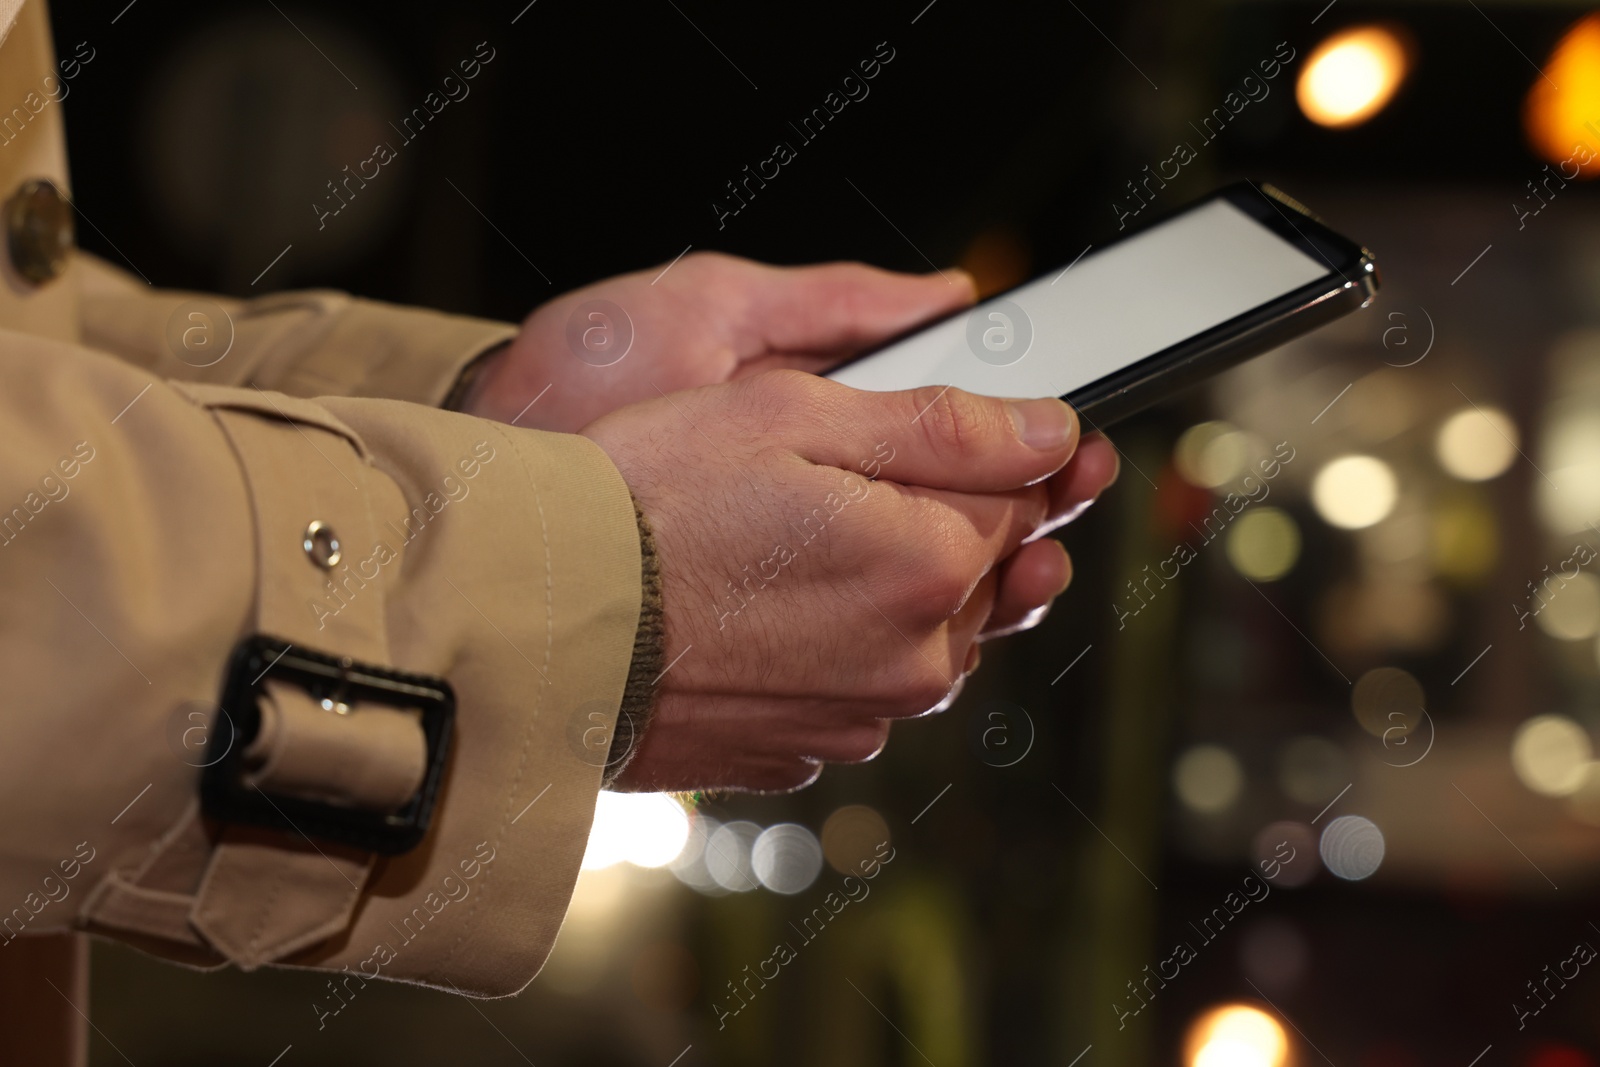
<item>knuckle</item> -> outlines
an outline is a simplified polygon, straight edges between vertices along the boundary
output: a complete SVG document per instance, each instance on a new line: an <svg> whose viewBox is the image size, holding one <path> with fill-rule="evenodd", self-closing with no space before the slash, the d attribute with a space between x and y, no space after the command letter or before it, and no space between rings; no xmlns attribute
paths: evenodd
<svg viewBox="0 0 1600 1067"><path fill-rule="evenodd" d="M996 424L992 403L956 388L924 387L911 392L912 403L920 414L917 418L925 440L936 452L962 454L975 450L991 436Z"/></svg>
<svg viewBox="0 0 1600 1067"><path fill-rule="evenodd" d="M837 753L831 757L832 762L849 763L862 763L870 761L882 752L888 742L891 724L878 719L872 723L853 728L842 737Z"/></svg>
<svg viewBox="0 0 1600 1067"><path fill-rule="evenodd" d="M921 716L940 705L948 695L950 687L943 678L936 677L927 663L916 657L917 663L908 666L916 671L912 679L902 690L902 696L894 702L896 717L909 718Z"/></svg>
<svg viewBox="0 0 1600 1067"><path fill-rule="evenodd" d="M814 422L818 400L817 377L800 371L785 368L766 371L729 383L737 400L737 411L751 420L755 429L781 435Z"/></svg>
<svg viewBox="0 0 1600 1067"><path fill-rule="evenodd" d="M798 758L773 763L751 771L747 777L744 787L753 792L771 794L793 793L810 785L821 775L823 763L812 759Z"/></svg>
<svg viewBox="0 0 1600 1067"><path fill-rule="evenodd" d="M929 531L932 543L911 562L915 576L909 596L910 608L916 617L926 620L942 621L955 614L966 601L978 576L973 570L964 547L950 534L939 535Z"/></svg>
<svg viewBox="0 0 1600 1067"><path fill-rule="evenodd" d="M685 255L678 265L680 270L701 280L718 275L740 261L737 257L714 251L696 251Z"/></svg>

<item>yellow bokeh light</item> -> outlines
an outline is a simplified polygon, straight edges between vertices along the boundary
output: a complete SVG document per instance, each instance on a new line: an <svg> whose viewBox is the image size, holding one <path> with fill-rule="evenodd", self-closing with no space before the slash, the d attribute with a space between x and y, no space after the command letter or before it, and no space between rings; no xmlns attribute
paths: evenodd
<svg viewBox="0 0 1600 1067"><path fill-rule="evenodd" d="M1392 469L1381 460L1366 455L1347 455L1332 460L1317 473L1312 486L1312 501L1321 518L1333 525L1345 529L1361 529L1374 525L1389 515L1398 499L1398 484Z"/></svg>
<svg viewBox="0 0 1600 1067"><path fill-rule="evenodd" d="M1237 758L1226 749L1216 745L1202 744L1188 749L1176 762L1173 774L1173 784L1179 799L1187 808L1205 814L1217 814L1230 808L1239 797L1244 786L1244 774Z"/></svg>
<svg viewBox="0 0 1600 1067"><path fill-rule="evenodd" d="M1289 514L1276 507L1265 506L1248 509L1231 527L1226 543L1226 554L1233 566L1245 577L1259 581L1274 581L1292 569L1299 555L1301 540L1298 528Z"/></svg>
<svg viewBox="0 0 1600 1067"><path fill-rule="evenodd" d="M1352 28L1333 35L1316 48L1308 59L1297 84L1297 99L1302 111L1312 122L1329 127L1349 127L1368 120L1390 101L1402 82L1408 66L1405 46L1395 32L1382 26L1371 25Z"/></svg>
<svg viewBox="0 0 1600 1067"><path fill-rule="evenodd" d="M1482 578L1491 570L1499 551L1499 539L1493 514L1472 490L1463 488L1453 493L1445 493L1435 502L1431 530L1431 557L1433 566L1443 578L1468 584Z"/></svg>
<svg viewBox="0 0 1600 1067"><path fill-rule="evenodd" d="M1523 118L1528 139L1538 155L1556 166L1562 178L1593 177L1600 173L1600 12L1581 18L1558 42L1538 79L1534 81L1525 100Z"/></svg>
<svg viewBox="0 0 1600 1067"><path fill-rule="evenodd" d="M1186 1043L1188 1064L1192 1067L1282 1067L1288 1057L1287 1035L1281 1025L1268 1014L1251 1005L1235 1004L1212 1009L1191 1024Z"/></svg>
<svg viewBox="0 0 1600 1067"><path fill-rule="evenodd" d="M1456 412L1442 425L1435 442L1435 451L1440 464L1449 474L1466 481L1484 481L1502 474L1510 466L1517 454L1517 429L1509 416L1497 409L1472 406Z"/></svg>
<svg viewBox="0 0 1600 1067"><path fill-rule="evenodd" d="M1353 714L1365 731L1386 741L1405 737L1421 723L1427 705L1424 688L1414 675L1400 668L1381 666L1365 672L1352 687L1351 704Z"/></svg>
<svg viewBox="0 0 1600 1067"><path fill-rule="evenodd" d="M1548 796L1570 796L1583 786L1593 753L1589 736L1579 724L1564 716L1548 714L1532 717L1520 725L1512 739L1511 762L1518 779L1531 791Z"/></svg>
<svg viewBox="0 0 1600 1067"><path fill-rule="evenodd" d="M1237 478L1246 468L1255 445L1249 436L1225 421L1209 421L1190 428L1179 438L1174 451L1174 463L1180 475L1191 484L1204 488L1217 488Z"/></svg>
<svg viewBox="0 0 1600 1067"><path fill-rule="evenodd" d="M1536 621L1542 630L1550 636L1563 640L1582 640L1600 635L1600 579L1581 571L1569 577L1559 573L1539 582L1531 596Z"/></svg>

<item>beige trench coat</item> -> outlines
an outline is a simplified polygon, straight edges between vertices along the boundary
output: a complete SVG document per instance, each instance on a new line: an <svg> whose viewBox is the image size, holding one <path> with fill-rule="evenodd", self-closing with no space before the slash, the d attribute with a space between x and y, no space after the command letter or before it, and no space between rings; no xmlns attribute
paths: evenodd
<svg viewBox="0 0 1600 1067"><path fill-rule="evenodd" d="M516 429L436 409L468 361L514 334L514 327L315 292L219 302L236 326L232 349L209 368L176 357L168 323L190 294L157 291L83 254L46 283L31 284L0 251L0 813L0 1062L36 1065L78 1061L87 1009L81 930L196 966L288 964L420 982L483 996L511 995L531 981L552 945L579 868L602 770L573 735L614 714L624 691L640 610L642 553L629 492L609 460L584 438ZM430 831L418 848L390 857L305 834L200 818L197 732L221 736L215 710L231 649L253 633L268 633L303 649L448 679L458 700L454 739ZM249 788L367 811L393 811L418 789L426 752L415 714L370 703L326 710L300 688L267 678L260 736L249 750ZM0 199L39 177L68 193L60 104L44 100L56 68L44 0L0 0ZM304 548L312 522L327 530Z"/></svg>

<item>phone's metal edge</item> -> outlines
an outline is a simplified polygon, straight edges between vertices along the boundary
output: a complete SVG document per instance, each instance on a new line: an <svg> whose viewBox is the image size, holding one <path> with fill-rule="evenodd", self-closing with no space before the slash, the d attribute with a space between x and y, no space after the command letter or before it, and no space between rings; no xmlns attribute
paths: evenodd
<svg viewBox="0 0 1600 1067"><path fill-rule="evenodd" d="M1172 218L1210 202L1232 199L1248 189L1259 200L1274 201L1296 214L1328 244L1357 252L1348 269L1330 265L1330 274L1272 302L1223 323L1060 398L1072 405L1091 429L1106 427L1214 374L1263 353L1371 302L1381 284L1373 253L1341 235L1292 196L1268 182L1241 180L1228 183L1194 202L1178 205L1149 219L1116 240L1154 229ZM828 375L870 357L947 320L972 312L965 306L911 328L861 352L829 371ZM1311 244L1310 237L1287 219L1282 219L1300 243ZM1221 335L1245 322L1246 330L1221 342ZM977 305L1000 299L1021 286L990 295ZM1276 232L1277 224L1269 217L1255 220ZM1337 278L1339 285L1330 290L1327 283ZM1352 267L1355 273L1353 280L1345 271Z"/></svg>
<svg viewBox="0 0 1600 1067"><path fill-rule="evenodd" d="M1370 252L1362 247L1356 276L1329 290L1324 278L1270 303L1142 360L1137 366L1102 379L1061 398L1075 408L1089 429L1102 429L1219 372L1261 354L1370 303L1382 285L1374 258Z"/></svg>

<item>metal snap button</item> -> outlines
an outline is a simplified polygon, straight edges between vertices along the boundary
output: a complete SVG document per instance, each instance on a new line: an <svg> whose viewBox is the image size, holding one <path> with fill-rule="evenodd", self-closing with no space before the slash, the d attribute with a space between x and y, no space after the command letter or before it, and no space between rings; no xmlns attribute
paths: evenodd
<svg viewBox="0 0 1600 1067"><path fill-rule="evenodd" d="M22 184L3 206L7 246L14 269L24 278L36 285L42 285L61 275L67 267L73 245L72 207L51 181L31 178Z"/></svg>
<svg viewBox="0 0 1600 1067"><path fill-rule="evenodd" d="M327 570L337 566L342 557L340 543L332 528L324 522L318 520L310 523L306 529L303 539L302 547L306 554L320 567Z"/></svg>

